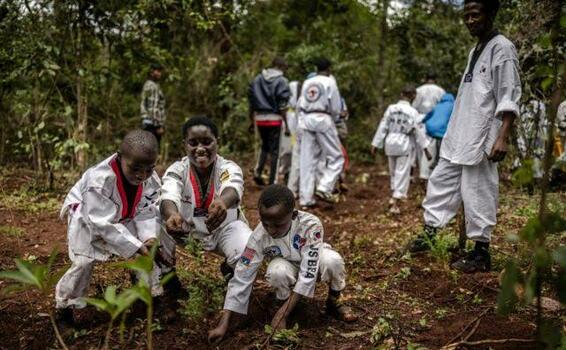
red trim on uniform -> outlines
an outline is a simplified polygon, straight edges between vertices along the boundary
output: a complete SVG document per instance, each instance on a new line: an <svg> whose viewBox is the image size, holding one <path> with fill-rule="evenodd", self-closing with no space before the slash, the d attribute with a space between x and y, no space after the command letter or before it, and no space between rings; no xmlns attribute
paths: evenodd
<svg viewBox="0 0 566 350"><path fill-rule="evenodd" d="M345 171L349 170L350 166L350 160L346 149L341 143L341 150L343 155L345 159L344 165L343 167L343 171Z"/></svg>
<svg viewBox="0 0 566 350"><path fill-rule="evenodd" d="M122 204L122 208L121 219L130 218L134 216L136 209L137 205L141 199L141 197L143 190L143 184L138 185L136 196L133 205L133 209L128 217L128 212L129 207L127 197L125 191L122 177L117 159L118 158L113 158L110 162L110 166L115 174L117 181L117 186L120 197Z"/></svg>
<svg viewBox="0 0 566 350"><path fill-rule="evenodd" d="M195 194L195 204L196 208L201 208L208 209L213 200L215 192L213 177L210 178L209 190L208 195L205 201L204 206L202 206L202 195L200 192L200 188L197 181L196 176L192 168L190 168L190 179L193 190ZM211 176L213 175L215 174L211 174Z"/></svg>
<svg viewBox="0 0 566 350"><path fill-rule="evenodd" d="M273 121L267 120L263 121L259 120L260 121L256 121L256 125L259 126L275 127L280 126L282 125L282 121L280 120L275 121L274 119Z"/></svg>

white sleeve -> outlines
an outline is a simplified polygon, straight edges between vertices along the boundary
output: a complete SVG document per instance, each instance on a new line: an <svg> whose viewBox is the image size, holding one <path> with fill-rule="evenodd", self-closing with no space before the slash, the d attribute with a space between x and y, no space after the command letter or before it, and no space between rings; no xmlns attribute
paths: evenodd
<svg viewBox="0 0 566 350"><path fill-rule="evenodd" d="M519 103L521 96L521 85L519 73L519 67L514 47L509 47L503 47L498 53L498 57L495 58L495 66L492 68L494 92L496 103L495 117L499 117L501 113L510 112L519 117L520 110Z"/></svg>
<svg viewBox="0 0 566 350"><path fill-rule="evenodd" d="M388 108L380 122L373 139L371 144L374 147L381 149L384 147L384 142L388 132L388 126L387 121L389 117L390 112L389 108Z"/></svg>
<svg viewBox="0 0 566 350"><path fill-rule="evenodd" d="M157 174L153 174L157 183L153 190L147 191L144 193L140 204L141 208L137 211L133 220L139 239L143 242L153 238L156 238L161 228L161 222L158 208L159 192L159 183Z"/></svg>
<svg viewBox="0 0 566 350"><path fill-rule="evenodd" d="M412 103L413 108L420 112L422 108L423 100L423 96L422 89L418 88L416 91L416 96Z"/></svg>
<svg viewBox="0 0 566 350"><path fill-rule="evenodd" d="M308 228L306 232L306 244L300 249L301 259L297 281L293 290L296 293L308 297L313 297L315 289L318 274L319 262L319 258L323 243L323 238L324 234L322 225L318 219L312 222L311 227Z"/></svg>
<svg viewBox="0 0 566 350"><path fill-rule="evenodd" d="M244 182L243 173L240 167L235 163L231 161L225 161L225 162L220 172L219 179L221 184L219 194L221 194L227 188L233 188L238 194L240 201L242 200L244 189Z"/></svg>
<svg viewBox="0 0 566 350"><path fill-rule="evenodd" d="M183 163L179 161L173 164L168 168L163 177L161 191L161 201L165 200L169 200L173 202L177 207L180 212L181 208L181 201L183 189L186 183L187 179L185 175Z"/></svg>
<svg viewBox="0 0 566 350"><path fill-rule="evenodd" d="M254 236L255 232L250 238L242 255L238 261L235 268L234 275L228 285L224 305L224 309L243 314L247 314L250 296L252 291L253 285L257 275L258 270L264 258L262 246L258 244Z"/></svg>
<svg viewBox="0 0 566 350"><path fill-rule="evenodd" d="M142 245L142 242L135 236L122 224L118 223L111 223L118 214L118 208L113 201L93 188L83 193L83 201L80 207L81 213L84 218L90 230L122 257L128 258L134 255Z"/></svg>
<svg viewBox="0 0 566 350"><path fill-rule="evenodd" d="M342 110L342 103L340 93L338 88L337 85L333 79L332 82L329 87L330 87L329 95L330 113L333 117L337 117L340 113Z"/></svg>

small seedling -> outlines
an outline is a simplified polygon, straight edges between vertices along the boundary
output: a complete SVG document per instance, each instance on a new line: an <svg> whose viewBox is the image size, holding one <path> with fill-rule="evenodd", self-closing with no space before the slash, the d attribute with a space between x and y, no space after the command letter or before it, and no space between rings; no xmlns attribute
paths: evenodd
<svg viewBox="0 0 566 350"><path fill-rule="evenodd" d="M298 334L299 327L296 322L293 328L287 329L282 329L274 332L271 325L266 324L264 328L265 333L272 336L271 339L275 340L274 341L283 345L299 345L300 341Z"/></svg>

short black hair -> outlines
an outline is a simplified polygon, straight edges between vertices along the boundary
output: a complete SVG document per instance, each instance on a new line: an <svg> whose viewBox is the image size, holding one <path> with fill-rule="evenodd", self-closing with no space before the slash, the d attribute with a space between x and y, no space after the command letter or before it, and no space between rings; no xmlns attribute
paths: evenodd
<svg viewBox="0 0 566 350"><path fill-rule="evenodd" d="M281 68L285 68L288 67L288 66L287 62L285 58L280 56L278 56L273 59L272 64L273 67Z"/></svg>
<svg viewBox="0 0 566 350"><path fill-rule="evenodd" d="M215 123L209 118L203 115L199 115L191 118L187 121L185 123L183 126L182 133L182 137L185 138L189 129L194 126L197 126L202 125L208 127L216 138L218 138L218 129Z"/></svg>
<svg viewBox="0 0 566 350"><path fill-rule="evenodd" d="M478 3L483 5L488 14L495 15L498 11L500 7L500 3L499 0L465 0L463 5L471 3Z"/></svg>
<svg viewBox="0 0 566 350"><path fill-rule="evenodd" d="M274 184L265 188L261 193L258 203L258 208L264 207L265 208L270 208L277 205L282 205L286 209L286 213L290 213L294 210L295 202L293 193L290 189L285 186Z"/></svg>
<svg viewBox="0 0 566 350"><path fill-rule="evenodd" d="M415 85L411 84L406 84L403 88L401 94L404 96L408 97L411 95L416 93L416 90Z"/></svg>
<svg viewBox="0 0 566 350"><path fill-rule="evenodd" d="M435 81L437 80L437 76L435 72L428 72L426 75L426 80L435 80Z"/></svg>
<svg viewBox="0 0 566 350"><path fill-rule="evenodd" d="M315 64L317 68L317 71L325 71L329 69L331 67L332 63L328 58L324 57L320 57L315 60Z"/></svg>
<svg viewBox="0 0 566 350"><path fill-rule="evenodd" d="M163 70L163 66L159 63L153 63L150 65L150 69L153 70Z"/></svg>
<svg viewBox="0 0 566 350"><path fill-rule="evenodd" d="M136 130L129 131L124 138L120 146L120 153L126 155L130 155L134 151L147 154L156 156L159 152L159 148L157 140L155 136L150 132L144 130L138 129L134 129Z"/></svg>

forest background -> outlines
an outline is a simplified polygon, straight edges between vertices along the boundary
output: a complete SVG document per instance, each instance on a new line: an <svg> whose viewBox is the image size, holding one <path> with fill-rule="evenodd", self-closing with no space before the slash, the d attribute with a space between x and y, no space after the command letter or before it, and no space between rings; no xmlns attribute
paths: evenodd
<svg viewBox="0 0 566 350"><path fill-rule="evenodd" d="M371 137L387 104L396 102L400 90L405 83L420 84L428 72L437 74L439 85L455 94L468 53L474 43L461 18L462 0L364 0L279 0L275 1L111 0L88 1L52 0L4 0L0 5L0 110L0 163L25 163L51 178L56 171L70 169L81 170L115 150L125 132L140 125L139 107L141 89L151 64L157 62L166 67L162 84L167 100L167 118L163 162L183 154L180 127L191 115L203 113L212 117L221 128L222 154L251 152L254 136L248 132L247 84L278 55L286 57L290 65L287 75L290 80L301 80L314 69L313 58L327 56L334 62L333 70L351 112L347 145L354 160L368 160ZM522 66L523 100L536 97L548 102L553 86L556 57L564 57L566 40L551 40L552 27L560 15L560 0L503 0L497 27L517 45Z"/></svg>

